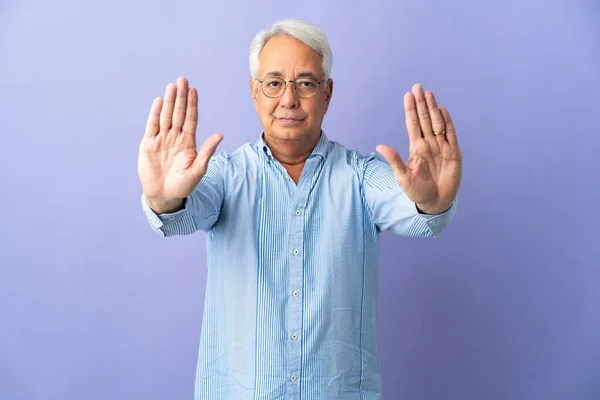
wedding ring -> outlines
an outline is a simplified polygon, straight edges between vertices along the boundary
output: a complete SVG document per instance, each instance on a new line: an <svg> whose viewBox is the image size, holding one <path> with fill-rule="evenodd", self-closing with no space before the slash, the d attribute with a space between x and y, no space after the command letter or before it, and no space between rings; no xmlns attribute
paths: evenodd
<svg viewBox="0 0 600 400"><path fill-rule="evenodd" d="M444 135L446 132L445 130L441 132L434 132L434 136L435 134L436 136L442 134L440 135Z"/></svg>

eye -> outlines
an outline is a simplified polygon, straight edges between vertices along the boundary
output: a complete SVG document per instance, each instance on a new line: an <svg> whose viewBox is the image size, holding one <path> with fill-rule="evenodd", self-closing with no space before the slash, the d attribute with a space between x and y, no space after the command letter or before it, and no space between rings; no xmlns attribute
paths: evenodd
<svg viewBox="0 0 600 400"><path fill-rule="evenodd" d="M277 80L267 81L267 86L270 88L276 88L280 86L281 84L282 83Z"/></svg>
<svg viewBox="0 0 600 400"><path fill-rule="evenodd" d="M310 80L302 80L297 83L299 87L307 89L312 89L316 87L316 83Z"/></svg>

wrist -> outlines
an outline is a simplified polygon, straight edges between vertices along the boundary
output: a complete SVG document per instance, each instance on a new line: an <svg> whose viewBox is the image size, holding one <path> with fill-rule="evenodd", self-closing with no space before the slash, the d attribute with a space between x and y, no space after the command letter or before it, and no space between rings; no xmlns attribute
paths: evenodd
<svg viewBox="0 0 600 400"><path fill-rule="evenodd" d="M148 198L147 196L146 200L149 207L158 215L162 214L173 213L179 211L184 208L184 199L166 199Z"/></svg>
<svg viewBox="0 0 600 400"><path fill-rule="evenodd" d="M448 205L433 205L419 204L415 203L417 210L420 214L431 215L437 215L442 214L449 210L451 208L452 204Z"/></svg>

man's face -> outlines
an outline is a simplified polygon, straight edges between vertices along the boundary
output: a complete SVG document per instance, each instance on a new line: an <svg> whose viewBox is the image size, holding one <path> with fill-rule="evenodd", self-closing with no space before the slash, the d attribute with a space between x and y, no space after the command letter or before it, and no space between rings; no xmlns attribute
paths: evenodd
<svg viewBox="0 0 600 400"><path fill-rule="evenodd" d="M262 123L266 138L279 141L312 141L319 137L322 121L327 110L331 96L333 85L333 81L319 84L317 93L311 98L299 98L293 90L292 83L288 83L284 94L277 98L270 98L264 95L258 82L251 78L250 83L256 110ZM257 75L258 79L263 80L268 77L275 76L280 77L285 80L295 80L301 77L311 77L320 83L324 78L324 72L322 66L322 59L319 54L299 40L286 36L277 36L270 39L263 48L259 57L259 69Z"/></svg>

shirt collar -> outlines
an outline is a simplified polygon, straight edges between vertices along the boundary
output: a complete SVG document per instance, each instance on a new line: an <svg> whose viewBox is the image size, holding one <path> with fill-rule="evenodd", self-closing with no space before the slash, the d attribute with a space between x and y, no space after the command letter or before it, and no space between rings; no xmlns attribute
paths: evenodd
<svg viewBox="0 0 600 400"><path fill-rule="evenodd" d="M322 159L326 159L330 142L327 137L324 131L321 129L321 134L319 139L309 158L316 156L320 156ZM271 151L264 140L264 131L263 131L258 142L260 151L269 161L273 158Z"/></svg>

